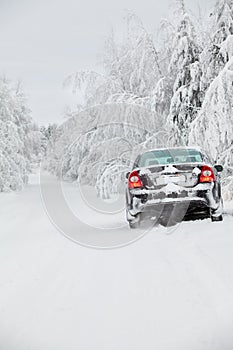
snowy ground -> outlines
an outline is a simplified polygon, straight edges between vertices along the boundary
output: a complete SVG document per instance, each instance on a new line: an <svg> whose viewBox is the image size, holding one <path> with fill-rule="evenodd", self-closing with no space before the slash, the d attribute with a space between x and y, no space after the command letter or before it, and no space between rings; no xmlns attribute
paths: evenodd
<svg viewBox="0 0 233 350"><path fill-rule="evenodd" d="M211 224L209 220L183 223L169 234L163 227L152 230L139 241L124 248L113 250L94 250L79 246L58 233L46 215L41 199L38 182L35 181L20 194L0 194L0 350L7 350L137 350L188 350L233 350L233 229L233 203L227 203L224 223ZM112 224L116 229L110 234L119 235L130 234L124 223L124 215L120 213ZM101 224L107 227L111 223L107 222Z"/></svg>

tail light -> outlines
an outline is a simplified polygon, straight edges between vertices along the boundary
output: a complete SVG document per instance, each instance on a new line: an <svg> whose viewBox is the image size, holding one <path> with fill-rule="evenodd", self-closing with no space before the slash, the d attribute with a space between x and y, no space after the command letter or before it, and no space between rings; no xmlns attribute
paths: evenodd
<svg viewBox="0 0 233 350"><path fill-rule="evenodd" d="M137 171L135 171L130 174L128 182L128 186L130 189L141 188L143 187L143 184L139 174Z"/></svg>
<svg viewBox="0 0 233 350"><path fill-rule="evenodd" d="M215 182L216 180L215 174L212 168L208 166L203 166L202 171L200 177L200 182L202 183L206 183Z"/></svg>

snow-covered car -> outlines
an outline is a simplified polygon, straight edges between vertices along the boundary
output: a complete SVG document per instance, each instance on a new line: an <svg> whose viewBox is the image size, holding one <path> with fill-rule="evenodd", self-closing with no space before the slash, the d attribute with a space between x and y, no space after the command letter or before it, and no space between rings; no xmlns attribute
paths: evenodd
<svg viewBox="0 0 233 350"><path fill-rule="evenodd" d="M222 221L223 202L221 195L221 189L220 174L223 170L223 166L212 164L208 156L201 150L194 148L172 148L170 149L157 149L140 154L135 161L132 171L127 174L126 207L126 211L127 219L131 228L137 228L144 219L148 219L155 220L165 226L172 225L184 219L204 218L210 217L212 221Z"/></svg>

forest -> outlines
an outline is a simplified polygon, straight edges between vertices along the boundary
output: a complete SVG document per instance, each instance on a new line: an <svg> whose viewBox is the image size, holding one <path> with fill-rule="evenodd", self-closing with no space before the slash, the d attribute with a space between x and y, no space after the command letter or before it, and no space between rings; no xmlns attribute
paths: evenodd
<svg viewBox="0 0 233 350"><path fill-rule="evenodd" d="M140 18L128 10L125 15L125 31L122 37L112 31L107 37L101 57L100 71L78 71L70 74L64 81L64 88L75 94L77 101L76 109L67 113L65 122L58 125L37 126L32 119L33 113L28 106L26 95L20 83L11 82L4 76L0 80L0 192L20 190L27 182L28 174L40 164L52 173L65 180L72 181L80 180L84 184L95 186L99 196L108 199L112 193L122 191L126 172L131 166L136 154L143 150L159 147L190 146L198 146L211 156L213 162L224 165L224 172L222 177L224 197L227 201L233 199L233 14L233 0L218 0L210 13L195 15L188 10L184 0L176 0L168 18L162 20L157 33L149 33Z"/></svg>

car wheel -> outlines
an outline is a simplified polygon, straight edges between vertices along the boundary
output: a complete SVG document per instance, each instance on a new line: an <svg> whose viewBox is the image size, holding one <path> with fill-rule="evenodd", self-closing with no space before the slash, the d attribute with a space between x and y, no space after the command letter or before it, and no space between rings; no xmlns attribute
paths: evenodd
<svg viewBox="0 0 233 350"><path fill-rule="evenodd" d="M139 214L136 216L134 221L129 221L129 225L130 229L138 229L140 227L141 223L141 215Z"/></svg>
<svg viewBox="0 0 233 350"><path fill-rule="evenodd" d="M159 220L159 224L164 227L171 227L176 225L179 221L173 218L169 217L160 217Z"/></svg>
<svg viewBox="0 0 233 350"><path fill-rule="evenodd" d="M220 202L219 207L217 210L213 211L211 211L211 221L214 222L219 222L223 221L223 214L222 216L223 210L223 201L221 198Z"/></svg>
<svg viewBox="0 0 233 350"><path fill-rule="evenodd" d="M211 221L214 222L222 222L223 220L223 216L221 215L219 216L215 217L217 216L211 216Z"/></svg>
<svg viewBox="0 0 233 350"><path fill-rule="evenodd" d="M140 223L136 222L137 223L133 222L129 222L129 225L130 229L138 229L140 227Z"/></svg>

